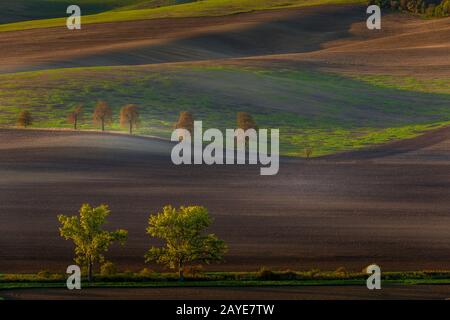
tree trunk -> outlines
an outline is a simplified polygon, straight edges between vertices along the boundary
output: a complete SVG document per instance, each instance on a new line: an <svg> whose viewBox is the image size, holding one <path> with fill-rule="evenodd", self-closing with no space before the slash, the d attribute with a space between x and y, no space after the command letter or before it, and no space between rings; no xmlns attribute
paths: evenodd
<svg viewBox="0 0 450 320"><path fill-rule="evenodd" d="M181 261L179 261L178 265L179 281L182 281L180 282L184 281L184 274L183 265Z"/></svg>
<svg viewBox="0 0 450 320"><path fill-rule="evenodd" d="M104 128L104 121L102 118L102 131L106 130Z"/></svg>
<svg viewBox="0 0 450 320"><path fill-rule="evenodd" d="M74 130L77 130L77 119L75 116L74 123Z"/></svg>
<svg viewBox="0 0 450 320"><path fill-rule="evenodd" d="M129 132L131 136L132 134L133 125L131 121L130 122L129 127Z"/></svg>
<svg viewBox="0 0 450 320"><path fill-rule="evenodd" d="M88 264L88 282L91 282L93 279L93 265L90 261Z"/></svg>

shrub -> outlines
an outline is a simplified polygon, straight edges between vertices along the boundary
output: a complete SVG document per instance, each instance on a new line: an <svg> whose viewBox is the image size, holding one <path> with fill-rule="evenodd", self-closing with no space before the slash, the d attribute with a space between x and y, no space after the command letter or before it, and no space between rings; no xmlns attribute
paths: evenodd
<svg viewBox="0 0 450 320"><path fill-rule="evenodd" d="M277 280L278 277L277 276L274 272L269 269L265 268L267 267L262 267L257 273L257 278L261 280Z"/></svg>
<svg viewBox="0 0 450 320"><path fill-rule="evenodd" d="M51 277L51 273L47 270L42 270L37 273L38 278L49 279Z"/></svg>
<svg viewBox="0 0 450 320"><path fill-rule="evenodd" d="M320 276L321 272L321 270L319 269L313 269L309 271L308 270L307 275L312 278L316 278L316 277Z"/></svg>
<svg viewBox="0 0 450 320"><path fill-rule="evenodd" d="M111 276L117 273L117 269L114 263L107 261L101 265L100 272L102 276Z"/></svg>
<svg viewBox="0 0 450 320"><path fill-rule="evenodd" d="M202 265L196 265L194 266L188 266L184 268L184 271L187 276L194 278L196 278L200 276L204 273L204 270Z"/></svg>
<svg viewBox="0 0 450 320"><path fill-rule="evenodd" d="M345 267L339 267L339 268L335 270L334 274L338 277L345 277L347 275L347 271L346 271Z"/></svg>
<svg viewBox="0 0 450 320"><path fill-rule="evenodd" d="M298 278L298 274L296 272L289 270L287 270L279 274L279 276L278 276L280 280L296 280Z"/></svg>
<svg viewBox="0 0 450 320"><path fill-rule="evenodd" d="M149 277L155 274L156 273L152 270L147 268L143 268L140 272L139 270L139 275L143 277Z"/></svg>

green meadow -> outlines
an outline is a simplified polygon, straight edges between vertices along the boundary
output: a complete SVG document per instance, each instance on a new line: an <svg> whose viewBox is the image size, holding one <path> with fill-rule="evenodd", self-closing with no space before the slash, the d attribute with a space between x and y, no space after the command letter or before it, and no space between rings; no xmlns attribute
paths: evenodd
<svg viewBox="0 0 450 320"><path fill-rule="evenodd" d="M68 113L77 105L84 104L85 118L81 126L84 130L97 128L91 122L93 108L98 100L105 100L113 107L115 121L106 129L120 130L118 118L120 108L131 102L140 106L141 121L135 133L169 138L180 111L192 111L195 119L203 121L204 126L222 129L236 127L236 112L244 111L252 114L260 128L279 128L281 154L292 156L303 156L306 147L313 147L313 157L385 143L389 141L413 137L425 131L450 124L450 95L445 81L437 80L432 88L424 87L417 89L421 82L408 80L414 87L407 87L400 81L384 82L380 84L372 78L357 79L309 70L280 70L234 67L210 67L185 65L160 68L148 66L61 69L0 75L0 126L14 126L19 112L24 109L30 110L34 118L34 127L71 128L70 124L66 121Z"/></svg>
<svg viewBox="0 0 450 320"><path fill-rule="evenodd" d="M339 4L366 3L366 0L257 0L206 0L170 5L164 5L160 7L154 7L150 1L136 1L128 0L133 5L121 7L90 15L83 15L82 20L83 24L127 21L151 19L164 18L194 17L213 16L221 16L255 11L291 7L301 7L318 5ZM65 10L58 18L34 20L18 22L0 25L0 31L10 31L52 27L65 26L66 22ZM84 0L89 8L91 5L95 9L100 0ZM109 0L110 7L116 7L119 0ZM55 0L63 4L65 0ZM126 3L128 1L124 0L122 2ZM89 10L84 12L89 14ZM83 7L83 3L79 4Z"/></svg>

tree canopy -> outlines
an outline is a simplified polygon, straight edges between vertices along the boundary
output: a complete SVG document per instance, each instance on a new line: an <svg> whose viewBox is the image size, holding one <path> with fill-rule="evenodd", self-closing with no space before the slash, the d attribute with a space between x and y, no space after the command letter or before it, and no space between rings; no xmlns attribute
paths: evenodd
<svg viewBox="0 0 450 320"><path fill-rule="evenodd" d="M78 123L82 120L83 112L83 108L80 104L79 106L76 106L73 111L69 114L68 118L68 122L72 124L74 128L76 131Z"/></svg>
<svg viewBox="0 0 450 320"><path fill-rule="evenodd" d="M139 116L138 107L133 104L129 104L127 105L121 109L120 118L120 123L122 127L127 127L127 125L129 129L129 133L132 134L133 130L133 126L137 126L138 120L139 120Z"/></svg>
<svg viewBox="0 0 450 320"><path fill-rule="evenodd" d="M169 205L164 207L162 212L150 216L147 231L151 236L161 239L165 241L165 247L151 247L146 255L146 262L154 262L163 264L172 269L177 269L181 281L183 278L183 269L187 264L194 263L210 263L223 260L223 257L227 250L227 247L224 241L218 239L216 235L212 234L203 234L204 230L212 223L211 219L206 208L201 206L190 206L186 207L182 206L177 209Z"/></svg>
<svg viewBox="0 0 450 320"><path fill-rule="evenodd" d="M25 127L25 128L33 124L33 119L30 111L26 110L24 110L20 112L17 122L18 125L21 126Z"/></svg>
<svg viewBox="0 0 450 320"><path fill-rule="evenodd" d="M238 112L237 115L237 127L238 129L242 129L245 131L249 129L257 129L257 127L256 123L253 118L249 113L245 112Z"/></svg>
<svg viewBox="0 0 450 320"><path fill-rule="evenodd" d="M93 209L89 204L83 204L79 212L79 216L71 216L59 215L58 219L61 224L60 231L61 236L67 240L72 240L75 245L75 262L88 268L88 280L92 281L93 267L95 263L100 263L104 261L104 253L108 251L109 246L116 241L123 245L127 239L128 231L121 229L112 232L101 229L106 222L106 219L111 213L107 205L102 205Z"/></svg>
<svg viewBox="0 0 450 320"><path fill-rule="evenodd" d="M112 121L112 110L108 103L106 101L100 100L96 105L93 116L94 122L101 125L102 132L103 131L104 131L106 122L107 123L111 123Z"/></svg>

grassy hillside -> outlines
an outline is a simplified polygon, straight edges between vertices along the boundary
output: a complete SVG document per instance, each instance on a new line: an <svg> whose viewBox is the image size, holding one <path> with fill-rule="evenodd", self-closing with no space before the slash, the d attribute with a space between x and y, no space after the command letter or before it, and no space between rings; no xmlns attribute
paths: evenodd
<svg viewBox="0 0 450 320"><path fill-rule="evenodd" d="M83 16L82 24L138 20L159 18L178 17L219 16L247 12L287 7L295 7L319 5L336 4L365 3L367 0L261 0L257 1L251 0L204 0L195 2L163 7L146 9L126 10L114 10L93 15ZM66 21L64 17L52 19L28 21L0 25L0 31L8 31L52 27L65 26ZM97 0L85 0L88 1L99 1Z"/></svg>
<svg viewBox="0 0 450 320"><path fill-rule="evenodd" d="M117 118L120 107L128 103L137 103L141 108L142 121L138 133L149 134L168 138L180 111L192 111L196 119L203 120L206 127L235 128L236 111L249 111L262 128L280 128L282 155L302 155L305 147L313 146L315 156L359 148L392 140L415 136L421 131L450 123L450 94L409 91L397 88L395 80L380 87L372 77L363 81L312 71L277 70L229 67L214 67L192 66L161 68L146 66L142 67L111 67L55 70L24 73L0 76L0 125L14 125L19 111L26 108L33 113L36 127L71 127L66 122L67 113L80 102L85 105L87 116L83 128L92 128L91 114L97 99L106 99L114 109L116 121L110 129L119 129ZM449 78L435 83L433 90L437 92L445 92ZM439 82L443 88L438 90Z"/></svg>
<svg viewBox="0 0 450 320"><path fill-rule="evenodd" d="M200 0L146 0L142 0L137 3L130 5L121 7L116 10L131 10L146 9L162 7L181 4L199 1Z"/></svg>
<svg viewBox="0 0 450 320"><path fill-rule="evenodd" d="M82 7L83 14L93 14L111 10L115 8L127 6L141 3L146 0L78 0L75 2L71 0L16 0L12 1L0 1L0 23L10 23L20 21L61 17L66 17L66 10L69 5L76 4Z"/></svg>

